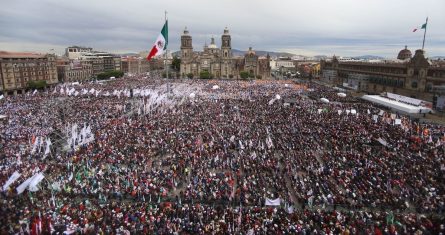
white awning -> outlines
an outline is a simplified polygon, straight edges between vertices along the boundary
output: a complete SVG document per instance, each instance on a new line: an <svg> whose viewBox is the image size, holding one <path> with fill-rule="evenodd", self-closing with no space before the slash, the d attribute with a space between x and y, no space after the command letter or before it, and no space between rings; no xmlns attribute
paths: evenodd
<svg viewBox="0 0 445 235"><path fill-rule="evenodd" d="M393 100L383 97L376 95L365 95L361 98L368 101L369 101L373 103L379 104L389 108L391 108L395 110L404 112L409 113L428 113L433 110L430 109L430 108L422 106L417 106L411 105Z"/></svg>

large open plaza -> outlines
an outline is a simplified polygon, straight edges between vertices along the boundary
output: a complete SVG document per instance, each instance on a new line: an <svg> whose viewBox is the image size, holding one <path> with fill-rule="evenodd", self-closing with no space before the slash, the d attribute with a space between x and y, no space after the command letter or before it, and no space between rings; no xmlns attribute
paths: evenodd
<svg viewBox="0 0 445 235"><path fill-rule="evenodd" d="M0 127L2 154L0 165L0 185L4 186L1 194L0 231L5 234L36 229L44 233L57 232L71 234L367 234L437 234L444 231L445 195L445 126L420 123L344 93L311 82L302 84L289 80L254 80L250 81L206 80L168 80L140 74L104 82L64 83L45 91L31 91L25 94L7 97L0 101L0 114L4 115Z"/></svg>

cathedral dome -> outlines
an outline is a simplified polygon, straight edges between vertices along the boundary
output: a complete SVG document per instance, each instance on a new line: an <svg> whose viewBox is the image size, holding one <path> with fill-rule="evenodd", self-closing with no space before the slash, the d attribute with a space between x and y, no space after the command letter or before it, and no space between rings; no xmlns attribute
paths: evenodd
<svg viewBox="0 0 445 235"><path fill-rule="evenodd" d="M229 35L229 31L227 27L225 27L224 31L224 35Z"/></svg>
<svg viewBox="0 0 445 235"><path fill-rule="evenodd" d="M211 44L207 47L211 49L216 49L217 47L215 43L215 41L213 37L211 39Z"/></svg>
<svg viewBox="0 0 445 235"><path fill-rule="evenodd" d="M405 46L405 49L401 50L398 55L397 58L397 59L402 60L410 59L412 56L412 55L411 51L407 49L407 46Z"/></svg>
<svg viewBox="0 0 445 235"><path fill-rule="evenodd" d="M255 55L256 54L254 50L252 50L252 47L249 47L249 49L246 54L247 55Z"/></svg>
<svg viewBox="0 0 445 235"><path fill-rule="evenodd" d="M188 29L187 28L186 26L183 32L183 35L188 35L189 33Z"/></svg>

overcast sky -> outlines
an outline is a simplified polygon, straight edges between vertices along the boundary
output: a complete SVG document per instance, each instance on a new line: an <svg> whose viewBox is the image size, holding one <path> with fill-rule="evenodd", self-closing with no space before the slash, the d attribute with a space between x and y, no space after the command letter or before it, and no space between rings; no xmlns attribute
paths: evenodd
<svg viewBox="0 0 445 235"><path fill-rule="evenodd" d="M151 48L164 23L164 10L168 10L169 28L169 50L179 50L181 32L186 25L193 38L193 47L197 50L202 50L204 43L214 35L219 46L224 27L228 27L232 36L232 48L245 50L250 46L258 50L282 51L305 55L339 55L343 56L378 55L393 58L406 45L413 51L422 47L423 29L413 33L413 29L421 26L425 21L425 17L429 17L425 50L429 56L445 55L445 0L280 0L130 0L115 1L105 0L0 0L0 50L48 52L52 47L58 53L62 53L65 47L72 45L88 46L98 50L118 53L143 51Z"/></svg>

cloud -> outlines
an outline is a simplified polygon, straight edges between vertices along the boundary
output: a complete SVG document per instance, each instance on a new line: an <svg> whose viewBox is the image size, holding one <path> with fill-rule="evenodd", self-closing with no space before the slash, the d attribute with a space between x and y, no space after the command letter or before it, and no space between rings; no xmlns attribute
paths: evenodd
<svg viewBox="0 0 445 235"><path fill-rule="evenodd" d="M424 23L425 17L429 16L426 50L432 55L443 55L445 34L443 30L445 21L445 0L339 0L333 1L315 0L311 1L291 0L270 1L266 0L216 0L212 1L198 0L176 1L172 0L154 1L135 0L119 1L97 0L93 1L81 0L74 1L44 0L36 1L16 0L3 3L0 9L0 44L3 50L23 50L44 51L48 48L61 48L60 54L65 46L76 45L90 46L100 50L115 52L136 52L149 49L159 33L164 21L164 10L168 10L169 26L169 45L171 50L178 50L182 31L186 25L193 37L193 46L200 51L205 42L213 35L219 45L224 27L228 27L232 35L232 44L234 48L245 49L250 46L258 50L285 50L311 54L328 54L351 55L372 54L394 57L405 44L413 49L421 47L422 32L411 33L412 29Z"/></svg>

